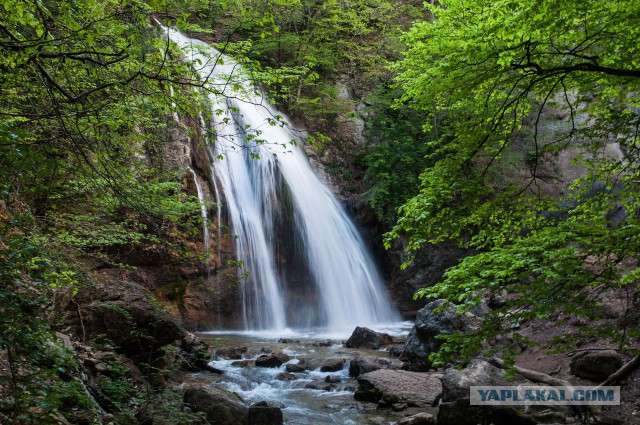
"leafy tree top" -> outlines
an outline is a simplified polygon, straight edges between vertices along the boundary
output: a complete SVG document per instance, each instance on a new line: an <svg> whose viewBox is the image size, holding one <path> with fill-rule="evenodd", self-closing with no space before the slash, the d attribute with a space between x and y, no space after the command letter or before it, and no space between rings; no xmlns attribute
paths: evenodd
<svg viewBox="0 0 640 425"><path fill-rule="evenodd" d="M402 100L423 111L447 116L451 126L448 136L431 143L433 164L421 174L421 192L401 207L399 223L387 236L387 246L396 237L406 236L410 253L427 243L455 240L480 252L449 271L440 285L422 290L418 295L440 296L462 304L459 311L467 311L490 293L509 293L506 306L491 313L477 339L450 339L466 356L481 349L482 341L501 333L517 335L511 326L518 320L553 316L561 312L593 317L604 292L613 288L637 289L637 276L633 266L640 256L640 245L633 234L638 231L638 139L640 95L640 49L637 43L640 6L635 0L609 1L514 0L496 1L443 0L440 4L428 6L434 17L432 22L419 22L405 35L409 49L396 66L398 81L406 91ZM582 172L575 181L557 167L561 156L573 157L573 165ZM557 126L548 125L553 110L567 116ZM613 158L604 153L613 143L620 147L620 156ZM616 328L601 333L624 345ZM613 211L624 211L616 220L610 220Z"/></svg>

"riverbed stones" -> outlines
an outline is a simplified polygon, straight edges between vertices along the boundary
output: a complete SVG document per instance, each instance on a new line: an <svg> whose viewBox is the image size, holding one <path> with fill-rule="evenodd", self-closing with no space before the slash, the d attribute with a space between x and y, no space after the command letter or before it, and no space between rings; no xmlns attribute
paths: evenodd
<svg viewBox="0 0 640 425"><path fill-rule="evenodd" d="M476 329L479 323L479 319L471 314L457 315L454 306L449 306L443 312L435 311L447 301L440 299L428 304L418 312L414 326L409 335L403 352L400 359L406 363L409 370L416 371L427 371L432 367L428 356L439 349L443 341L437 337L441 335L447 335L455 333L466 333Z"/></svg>
<svg viewBox="0 0 640 425"><path fill-rule="evenodd" d="M377 332L365 327L356 327L352 334L345 344L346 348L363 348L376 350L383 346L393 343L393 339L389 334Z"/></svg>
<svg viewBox="0 0 640 425"><path fill-rule="evenodd" d="M275 376L275 379L282 381L291 381L296 379L296 377L294 374L286 372L282 372Z"/></svg>
<svg viewBox="0 0 640 425"><path fill-rule="evenodd" d="M290 373L301 373L306 371L307 370L303 362L301 362L296 364L290 363L285 366L286 371Z"/></svg>
<svg viewBox="0 0 640 425"><path fill-rule="evenodd" d="M243 355L248 351L248 347L244 346L235 346L233 347L228 347L217 350L216 349L215 356L218 358L230 360L237 360L241 359Z"/></svg>
<svg viewBox="0 0 640 425"><path fill-rule="evenodd" d="M339 376L327 375L325 378L325 382L328 383L339 383L341 382L341 378Z"/></svg>
<svg viewBox="0 0 640 425"><path fill-rule="evenodd" d="M615 372L623 365L623 359L615 350L601 350L599 351L589 351L580 353L572 358L570 364L570 370L573 375L586 379L594 381L602 381Z"/></svg>
<svg viewBox="0 0 640 425"><path fill-rule="evenodd" d="M320 369L321 372L334 372L342 370L344 366L345 360L341 358L328 358L321 364Z"/></svg>
<svg viewBox="0 0 640 425"><path fill-rule="evenodd" d="M434 373L423 373L400 370L381 369L360 375L358 379L358 387L354 395L355 400L375 402L387 405L391 405L403 402L412 407L430 407L442 391L442 385L440 381L442 374Z"/></svg>
<svg viewBox="0 0 640 425"><path fill-rule="evenodd" d="M270 368L279 367L284 363L290 360L289 356L283 353L272 353L268 354L265 354L258 357L255 361L255 367L266 367Z"/></svg>
<svg viewBox="0 0 640 425"><path fill-rule="evenodd" d="M314 380L310 382L305 384L304 387L305 389L320 390L327 391L331 391L336 389L336 385L334 383L326 382L323 380Z"/></svg>
<svg viewBox="0 0 640 425"><path fill-rule="evenodd" d="M364 355L356 355L354 359L350 361L349 370L349 375L356 377L362 374L381 369L389 369L396 370L403 369L404 363L398 359Z"/></svg>

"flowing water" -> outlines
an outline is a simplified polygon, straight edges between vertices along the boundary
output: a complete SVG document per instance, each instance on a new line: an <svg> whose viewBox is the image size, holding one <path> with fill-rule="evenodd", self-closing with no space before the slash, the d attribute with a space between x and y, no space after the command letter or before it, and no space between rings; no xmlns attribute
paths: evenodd
<svg viewBox="0 0 640 425"><path fill-rule="evenodd" d="M193 169L189 168L190 172L191 172L196 186L197 194L200 203L201 209L201 217L203 221L203 245L205 250L209 250L210 246L210 236L208 226L208 220L207 209L204 196L203 191L197 176Z"/></svg>
<svg viewBox="0 0 640 425"><path fill-rule="evenodd" d="M379 273L354 225L334 195L318 179L287 120L265 101L263 92L256 88L239 65L206 44L172 30L167 33L193 64L208 89L213 119L207 134L215 134L210 146L213 159L212 171L225 200L224 205L236 239L237 256L241 264L243 319L245 329L279 332L289 329L321 328L331 331L351 331L354 327L396 322L400 319L389 299Z"/></svg>
<svg viewBox="0 0 640 425"><path fill-rule="evenodd" d="M345 349L342 341L349 336L343 333L329 333L309 331L295 334L283 339L279 335L255 331L242 332L232 331L214 331L197 335L213 346L243 346L247 348L242 360L215 360L210 364L224 371L223 375L191 374L185 377L186 381L204 386L217 385L240 395L248 405L265 400L269 405L281 407L286 424L305 425L324 425L328 424L351 425L369 425L394 424L410 412L395 412L388 408L380 410L375 403L356 402L352 396L358 381L348 374L349 361L357 354L361 354L388 357L388 353L382 351ZM286 353L292 359L278 368L255 367L254 362L257 357L269 351ZM333 372L320 372L320 365L328 358L339 358L345 361L343 369ZM404 322L391 327L376 329L395 335L405 335L412 323ZM286 374L287 364L305 364L308 370ZM328 385L325 381L328 377L337 382Z"/></svg>

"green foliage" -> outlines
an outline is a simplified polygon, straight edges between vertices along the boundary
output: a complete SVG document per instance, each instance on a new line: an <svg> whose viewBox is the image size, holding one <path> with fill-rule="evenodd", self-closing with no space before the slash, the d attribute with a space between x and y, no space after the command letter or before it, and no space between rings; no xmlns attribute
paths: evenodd
<svg viewBox="0 0 640 425"><path fill-rule="evenodd" d="M54 418L56 414L78 408L93 413L93 404L80 382L69 379L77 365L71 353L55 344L57 339L41 309L52 302L53 289L70 286L77 287L81 276L79 272L62 260L58 254L49 250L49 246L42 243L42 237L34 237L26 233L23 225L31 223L29 217L10 216L0 207L0 326L2 330L0 337L1 358L9 364L9 371L0 375L3 386L10 389L7 397L1 401L2 409L0 420L10 423L60 423Z"/></svg>
<svg viewBox="0 0 640 425"><path fill-rule="evenodd" d="M480 253L449 270L440 284L420 291L417 296L444 297L458 305L462 313L491 293L507 295L507 305L488 314L480 331L472 337L451 337L445 347L466 357L482 350L482 342L501 334L510 335L513 342L523 337L510 326L521 321L556 317L560 313L595 319L604 294L610 290L638 291L638 274L634 265L640 257L638 217L638 107L640 103L640 51L634 38L640 30L636 24L640 11L636 1L603 2L598 0L579 2L507 0L498 2L447 0L441 6L428 6L434 16L433 22L419 22L406 34L407 54L396 66L404 90L403 101L428 114L448 116L451 140L433 143L428 159L434 163L422 172L420 192L401 207L397 225L387 236L386 245L399 236L408 235L408 251L413 253L425 244L453 240ZM592 326L584 332L594 332L627 350L629 331ZM573 157L573 168L584 176L571 182L571 172L554 165ZM605 154L614 141L621 146L621 158ZM566 111L566 120L550 124L555 111ZM577 335L551 341L555 343L574 343Z"/></svg>
<svg viewBox="0 0 640 425"><path fill-rule="evenodd" d="M401 91L384 88L379 88L367 99L374 104L366 110L365 136L373 145L364 156L363 162L366 167L366 177L374 184L366 194L370 204L375 210L379 219L388 223L396 222L396 210L417 192L420 186L419 175L430 162L427 156L433 151L432 143L434 139L446 139L446 127L441 123L433 126L428 133L422 130L424 123L427 118L425 114L403 105L393 105L394 99L401 95Z"/></svg>
<svg viewBox="0 0 640 425"><path fill-rule="evenodd" d="M402 45L397 37L408 24L408 20L420 16L422 10L404 1L360 1L343 2L334 0L318 2L306 0L289 1L274 0L242 1L225 4L228 13L222 21L229 30L229 37L240 38L245 46L252 46L244 53L258 68L268 72L266 79L257 71L254 76L267 87L271 98L282 107L295 115L304 119L317 130L330 130L337 117L350 109L350 105L338 96L335 83L338 79L359 90L369 90L387 75L386 65L388 60L395 58ZM228 44L225 39L222 48L233 49L233 43Z"/></svg>

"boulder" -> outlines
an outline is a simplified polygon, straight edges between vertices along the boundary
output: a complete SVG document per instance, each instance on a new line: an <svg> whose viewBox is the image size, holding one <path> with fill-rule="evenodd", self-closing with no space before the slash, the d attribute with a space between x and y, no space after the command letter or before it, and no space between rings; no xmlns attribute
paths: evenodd
<svg viewBox="0 0 640 425"><path fill-rule="evenodd" d="M345 346L348 348L357 348L378 349L382 346L393 343L393 339L389 334L377 332L365 327L356 327L350 338L346 341Z"/></svg>
<svg viewBox="0 0 640 425"><path fill-rule="evenodd" d="M269 367L271 368L280 366L284 363L290 360L289 356L283 353L279 352L280 353L271 353L262 355L258 357L255 361L255 367Z"/></svg>
<svg viewBox="0 0 640 425"><path fill-rule="evenodd" d="M389 405L404 403L412 407L430 407L442 391L441 374L433 373L423 373L398 370L381 369L358 376L358 387L354 395L355 399L361 401L379 402Z"/></svg>
<svg viewBox="0 0 640 425"><path fill-rule="evenodd" d="M284 363L273 354L265 354L258 357L255 361L255 367L262 367L275 368L280 366Z"/></svg>
<svg viewBox="0 0 640 425"><path fill-rule="evenodd" d="M296 378L296 376L294 374L286 372L282 372L275 376L275 379L283 381L288 381L295 380Z"/></svg>
<svg viewBox="0 0 640 425"><path fill-rule="evenodd" d="M615 350L603 350L601 351L589 351L578 354L571 359L570 366L570 372L574 375L586 379L594 381L603 381L610 375L618 370L623 364L623 359Z"/></svg>
<svg viewBox="0 0 640 425"><path fill-rule="evenodd" d="M246 425L248 422L249 408L246 407L238 395L216 387L211 386L209 387L192 387L187 389L184 394L184 402L189 405L195 410L200 411L205 413L209 422L214 425L216 424L225 425Z"/></svg>
<svg viewBox="0 0 640 425"><path fill-rule="evenodd" d="M404 363L398 359L372 356L358 355L350 362L349 369L349 375L356 377L362 374L381 369L392 369L394 370L403 369Z"/></svg>
<svg viewBox="0 0 640 425"><path fill-rule="evenodd" d="M533 385L534 384L522 378L515 381L507 381L504 377L504 370L496 367L481 359L474 359L462 370L451 368L447 369L442 378L442 401L439 408L437 420L438 425L475 425L479 423L492 423L496 425L531 425L541 423L567 423L568 417L572 414L569 406L513 406L497 405L493 406L477 405L470 405L470 386L513 386L521 384Z"/></svg>
<svg viewBox="0 0 640 425"><path fill-rule="evenodd" d="M290 373L299 373L303 372L307 370L304 365L304 363L300 362L301 363L294 364L290 363L285 366L286 371Z"/></svg>
<svg viewBox="0 0 640 425"><path fill-rule="evenodd" d="M247 351L248 347L244 346L237 346L233 347L228 347L221 349L215 351L215 355L217 358L238 360L242 358L243 354Z"/></svg>
<svg viewBox="0 0 640 425"><path fill-rule="evenodd" d="M401 419L396 425L435 425L436 423L435 419L432 414L427 413L423 412Z"/></svg>
<svg viewBox="0 0 640 425"><path fill-rule="evenodd" d="M84 318L83 325L88 337L93 338L101 336L113 341L122 353L134 355L155 352L158 348L169 344L177 340L181 340L187 335L187 331L179 324L177 320L164 312L152 302L149 291L133 283L126 283L127 287L126 292L118 292L126 289L114 288L114 292L103 295L102 300L97 300L84 307L82 314ZM126 285L123 281L120 285Z"/></svg>
<svg viewBox="0 0 640 425"><path fill-rule="evenodd" d="M333 383L329 382L325 382L325 380L315 380L313 381L305 384L304 387L306 389L318 390L329 391L336 389L336 385Z"/></svg>
<svg viewBox="0 0 640 425"><path fill-rule="evenodd" d="M443 305L447 301L443 300L437 300L428 304L418 312L414 326L409 335L403 352L400 359L406 363L409 370L418 371L428 371L431 367L431 363L429 360L429 355L440 348L442 341L436 337L440 335L446 335L454 333L464 333L469 332L477 328L479 319L471 314L459 315L455 314L455 307L450 306L442 312L436 312L435 310Z"/></svg>
<svg viewBox="0 0 640 425"><path fill-rule="evenodd" d="M284 423L283 412L279 407L259 405L252 405L248 411L248 424L273 425L281 425Z"/></svg>
<svg viewBox="0 0 640 425"><path fill-rule="evenodd" d="M321 372L334 372L342 370L345 362L344 359L340 358L328 358L321 364L320 369Z"/></svg>

